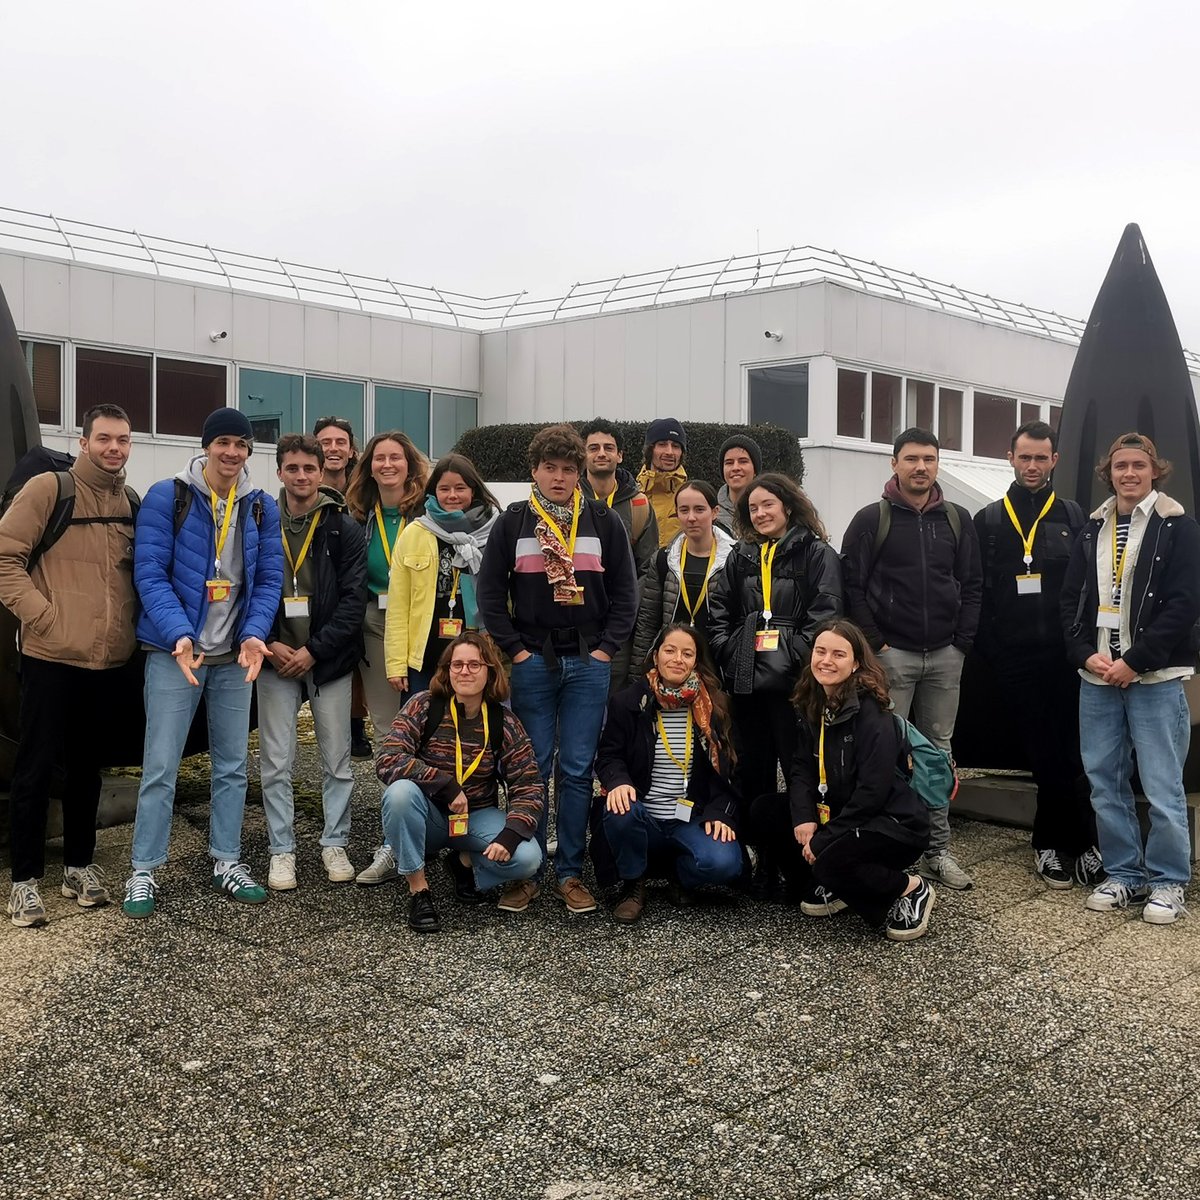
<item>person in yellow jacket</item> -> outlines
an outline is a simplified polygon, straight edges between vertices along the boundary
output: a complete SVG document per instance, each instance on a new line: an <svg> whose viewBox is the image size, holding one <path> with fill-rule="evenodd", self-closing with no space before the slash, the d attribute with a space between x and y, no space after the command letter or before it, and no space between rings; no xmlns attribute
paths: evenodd
<svg viewBox="0 0 1200 1200"><path fill-rule="evenodd" d="M395 689L410 695L427 689L444 647L465 630L479 628L474 579L500 505L486 487L473 463L461 454L449 454L435 464L425 489L424 513L404 527L394 549L389 583L384 645L387 677Z"/></svg>
<svg viewBox="0 0 1200 1200"><path fill-rule="evenodd" d="M682 530L675 509L675 495L689 478L682 462L687 448L687 435L682 423L673 418L660 418L651 422L647 429L644 448L645 465L637 477L637 483L648 498L655 512L658 526L660 548L667 547Z"/></svg>

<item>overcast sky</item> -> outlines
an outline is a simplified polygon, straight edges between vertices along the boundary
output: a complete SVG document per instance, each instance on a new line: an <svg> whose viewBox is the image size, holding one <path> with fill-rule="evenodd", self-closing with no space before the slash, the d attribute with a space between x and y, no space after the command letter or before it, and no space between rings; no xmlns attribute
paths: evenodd
<svg viewBox="0 0 1200 1200"><path fill-rule="evenodd" d="M1186 346L1200 351L1200 148L1197 130L1200 17L1194 4L1047 0L987 6L952 3L611 2L307 3L279 0L175 4L46 0L2 7L5 62L0 81L9 119L0 131L0 204L328 267L469 292L559 294L575 281L810 243L1005 298L1085 318L1126 222L1140 223Z"/></svg>

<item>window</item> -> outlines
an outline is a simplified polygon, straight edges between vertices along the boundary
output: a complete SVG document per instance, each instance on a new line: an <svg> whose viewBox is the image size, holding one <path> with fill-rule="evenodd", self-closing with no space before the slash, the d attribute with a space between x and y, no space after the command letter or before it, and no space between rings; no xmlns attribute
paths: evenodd
<svg viewBox="0 0 1200 1200"><path fill-rule="evenodd" d="M837 379L837 432L838 436L865 438L865 417L866 373L839 367Z"/></svg>
<svg viewBox="0 0 1200 1200"><path fill-rule="evenodd" d="M62 426L62 347L57 344L26 341L20 343L25 363L32 380L34 397L39 423L58 427Z"/></svg>
<svg viewBox="0 0 1200 1200"><path fill-rule="evenodd" d="M307 432L312 426L306 426L304 420L304 376L244 368L238 371L238 396L237 405L250 421L256 442L274 445L284 432Z"/></svg>
<svg viewBox="0 0 1200 1200"><path fill-rule="evenodd" d="M364 428L364 384L356 381L312 376L308 376L305 389L306 429L311 429L318 419L327 416L337 416L350 421L357 436Z"/></svg>
<svg viewBox="0 0 1200 1200"><path fill-rule="evenodd" d="M430 446L430 394L427 390L377 385L374 390L375 398L375 412L374 433L398 430L405 432L422 451L428 453Z"/></svg>
<svg viewBox="0 0 1200 1200"><path fill-rule="evenodd" d="M963 450L963 390L938 386L938 423L936 431L941 449L959 451Z"/></svg>
<svg viewBox="0 0 1200 1200"><path fill-rule="evenodd" d="M462 435L477 424L477 397L469 396L435 393L432 397L432 419L431 456L435 459L447 454Z"/></svg>
<svg viewBox="0 0 1200 1200"><path fill-rule="evenodd" d="M748 370L748 406L750 423L771 423L792 431L800 438L808 435L808 399L809 365L804 361Z"/></svg>
<svg viewBox="0 0 1200 1200"><path fill-rule="evenodd" d="M1019 412L1020 412L1018 426L1029 422L1038 421L1042 420L1042 407L1040 403L1032 402L1021 402Z"/></svg>
<svg viewBox="0 0 1200 1200"><path fill-rule="evenodd" d="M902 428L901 380L898 376L872 371L871 376L871 426L870 441L891 445Z"/></svg>
<svg viewBox="0 0 1200 1200"><path fill-rule="evenodd" d="M915 427L934 432L934 399L935 385L931 382L915 379L906 379L906 407L904 423L907 428Z"/></svg>
<svg viewBox="0 0 1200 1200"><path fill-rule="evenodd" d="M75 425L81 427L83 414L98 404L117 404L129 415L133 432L151 433L152 381L153 356L78 347L76 354Z"/></svg>
<svg viewBox="0 0 1200 1200"><path fill-rule="evenodd" d="M198 436L206 418L213 411L226 405L226 368L224 364L193 362L159 357L156 361L156 432L160 435Z"/></svg>
<svg viewBox="0 0 1200 1200"><path fill-rule="evenodd" d="M1057 432L1060 426L1062 409L1061 404L1056 404L1052 403L1048 405L1048 424Z"/></svg>
<svg viewBox="0 0 1200 1200"><path fill-rule="evenodd" d="M974 395L974 454L980 457L1004 459L1010 448L1012 436L1017 426L1016 417L1017 403L1014 399L977 391Z"/></svg>

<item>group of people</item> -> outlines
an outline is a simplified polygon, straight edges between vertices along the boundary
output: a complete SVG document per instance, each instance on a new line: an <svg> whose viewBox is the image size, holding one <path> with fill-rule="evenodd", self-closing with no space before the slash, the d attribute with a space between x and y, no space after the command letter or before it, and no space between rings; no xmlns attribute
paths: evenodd
<svg viewBox="0 0 1200 1200"><path fill-rule="evenodd" d="M276 444L277 499L251 483L252 428L242 412L221 408L205 419L199 455L140 500L124 485L131 424L121 409L104 404L87 413L69 482L74 508L52 545L45 539L65 482L53 471L29 479L0 520L0 599L21 621L22 726L11 795L13 924L41 925L46 815L53 767L65 763L63 894L90 908L109 902L109 887L93 860L103 723L67 717L104 706L114 673L143 648L146 736L124 913L145 919L160 903L156 871L167 859L177 773L202 699L211 761L211 886L248 905L297 886L293 783L299 708L309 701L322 770L321 860L331 883L404 881L409 926L422 933L442 928L426 874L439 855L459 901L476 903L497 888L499 910L522 913L548 888L574 915L598 909L583 872L589 852L599 885L620 884L614 919L633 923L647 906L647 879L662 879L675 903L707 885L732 885L821 919L848 909L897 942L925 934L939 886L967 889L973 881L951 849L947 808L928 805L912 784L906 718L939 748L950 750L964 658L974 645L1021 729L1038 790L1033 869L1050 888L1087 885L1089 910L1141 905L1145 921L1168 924L1183 915L1190 864L1182 770L1191 726L1182 687L1194 668L1200 612L1200 528L1160 489L1170 470L1148 438L1130 433L1114 443L1097 469L1114 494L1090 516L1054 492L1055 432L1034 421L1012 437L1013 482L1004 498L972 516L941 493L937 437L916 427L898 436L883 497L855 514L837 553L812 502L789 476L763 470L760 446L741 433L720 449L720 490L687 470L687 430L671 417L650 422L637 476L624 468L621 432L607 421L543 427L529 445L530 497L502 508L468 458L452 452L431 465L402 431L377 433L359 453L349 422L328 417ZM371 716L382 830L372 861L357 872L348 857L354 756ZM269 860L264 888L241 857L251 699L256 693ZM1130 783L1134 750L1152 821L1144 847Z"/></svg>

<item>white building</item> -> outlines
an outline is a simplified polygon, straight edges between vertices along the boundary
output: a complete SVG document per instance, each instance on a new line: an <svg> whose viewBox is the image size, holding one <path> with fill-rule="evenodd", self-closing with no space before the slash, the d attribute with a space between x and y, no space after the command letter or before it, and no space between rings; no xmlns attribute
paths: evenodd
<svg viewBox="0 0 1200 1200"><path fill-rule="evenodd" d="M376 431L401 427L435 457L475 424L605 417L647 420L665 414L687 421L771 421L794 430L805 448L806 485L836 540L855 510L879 496L895 434L913 423L934 429L943 443L942 480L951 496L973 509L1002 493L1011 477L1002 460L1016 425L1036 417L1056 422L1082 323L808 247L575 285L565 296L534 300L521 293L485 298L293 264L0 208L0 277L33 374L45 443L73 450L81 412L101 401L120 403L130 414L139 437L129 476L139 489L176 471L194 450L205 413L228 403L246 411L263 443L251 463L260 484L275 486L270 446L281 432L310 430L319 416L349 417L363 442ZM690 463L693 473L719 481L717 463ZM1189 368L1200 383L1200 359L1188 355Z"/></svg>

